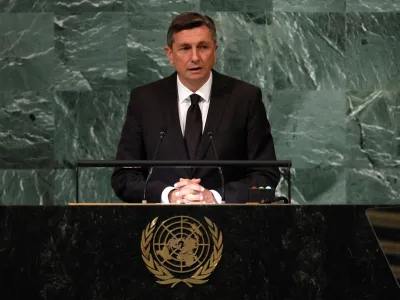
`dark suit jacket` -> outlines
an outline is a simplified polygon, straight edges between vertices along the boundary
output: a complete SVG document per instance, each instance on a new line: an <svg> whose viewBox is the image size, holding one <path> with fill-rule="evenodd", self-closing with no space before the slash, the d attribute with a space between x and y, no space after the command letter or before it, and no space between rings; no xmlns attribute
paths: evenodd
<svg viewBox="0 0 400 300"><path fill-rule="evenodd" d="M210 104L203 135L196 159L201 160L216 160L207 132L212 132L215 145L220 160L276 160L273 140L262 99L261 90L257 87L239 80L223 75L213 70L213 79L210 98ZM125 120L116 156L116 160L140 160L153 159L159 139L160 131L167 132L160 147L157 159L162 160L187 160L188 156L185 147L178 114L177 74L175 73L168 77L144 86L139 87L132 90ZM264 186L268 185L275 188L279 180L279 168L251 169L232 167L223 168L225 179L225 194L226 202L247 202L247 189L253 186ZM221 181L219 176L218 169L198 168L192 176L190 169L176 168L155 168L148 185L147 196L147 201L157 203L161 202L161 194L165 187L171 186L181 178L201 178L201 185L208 189L218 191L221 195ZM118 197L125 202L140 202L143 198L143 190L147 171L140 169L114 168L111 180L113 189Z"/></svg>

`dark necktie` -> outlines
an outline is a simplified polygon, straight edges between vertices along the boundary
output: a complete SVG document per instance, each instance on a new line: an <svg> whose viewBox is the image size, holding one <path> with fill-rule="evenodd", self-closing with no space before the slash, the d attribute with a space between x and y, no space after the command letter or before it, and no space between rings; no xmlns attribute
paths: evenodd
<svg viewBox="0 0 400 300"><path fill-rule="evenodd" d="M196 94L192 94L190 97L191 101L191 104L187 112L187 113L184 138L188 153L191 160L195 159L198 146L200 142L202 134L202 118L201 111L199 106L200 96Z"/></svg>

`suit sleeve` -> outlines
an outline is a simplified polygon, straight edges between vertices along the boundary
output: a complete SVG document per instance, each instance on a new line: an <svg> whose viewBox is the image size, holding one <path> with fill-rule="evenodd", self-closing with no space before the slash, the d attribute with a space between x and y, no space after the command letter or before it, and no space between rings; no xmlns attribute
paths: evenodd
<svg viewBox="0 0 400 300"><path fill-rule="evenodd" d="M257 87L253 97L249 98L250 102L248 113L247 130L246 151L248 160L276 160L276 157L274 145L270 124L267 118L265 107L262 101L262 94L260 89ZM279 182L280 176L279 169L276 167L269 167L267 168L251 168L247 169L245 178L241 180L227 183L225 189L225 193L227 202L244 202L248 201L248 189L254 186L270 186L275 189Z"/></svg>
<svg viewBox="0 0 400 300"><path fill-rule="evenodd" d="M147 158L145 151L142 129L140 125L140 114L141 108L140 101L140 97L137 90L132 90L121 135L117 150L116 160L143 160ZM115 167L111 177L111 185L116 195L124 202L141 202L143 199L144 186L147 175L147 169L139 168L131 168ZM160 181L149 181L147 188L147 202L159 203L161 200L161 192L168 186Z"/></svg>

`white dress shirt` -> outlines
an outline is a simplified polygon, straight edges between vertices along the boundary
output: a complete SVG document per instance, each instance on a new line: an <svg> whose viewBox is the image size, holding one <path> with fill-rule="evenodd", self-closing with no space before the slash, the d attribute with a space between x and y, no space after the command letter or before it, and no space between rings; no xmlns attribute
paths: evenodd
<svg viewBox="0 0 400 300"><path fill-rule="evenodd" d="M186 123L187 112L191 104L190 96L194 93L185 86L183 84L179 79L177 75L178 105L179 116L182 133L184 135ZM206 83L198 90L195 93L201 97L199 104L202 116L202 121L203 131L206 122L210 101L211 88L212 84L212 73L210 73L210 76ZM175 187L168 187L163 190L161 197L161 203L169 203L168 195ZM211 190L217 202L221 203L222 198L218 192Z"/></svg>

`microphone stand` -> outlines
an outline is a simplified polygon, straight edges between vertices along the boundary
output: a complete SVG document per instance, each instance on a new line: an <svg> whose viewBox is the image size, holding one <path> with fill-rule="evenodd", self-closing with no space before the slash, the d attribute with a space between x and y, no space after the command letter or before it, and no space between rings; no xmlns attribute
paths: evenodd
<svg viewBox="0 0 400 300"><path fill-rule="evenodd" d="M225 203L225 194L224 177L223 172L221 167L218 167L219 172L221 180L221 197L222 203ZM213 141L213 137L212 132L208 132L208 135L211 142L214 154L216 158L216 160L220 160L219 159L214 142Z"/></svg>
<svg viewBox="0 0 400 300"><path fill-rule="evenodd" d="M150 169L144 185L143 198L142 203L147 203L146 194L147 190L147 186L150 178L153 172L154 167L152 166ZM161 130L158 143L153 160L155 160L158 154L161 143L165 135L165 132Z"/></svg>

